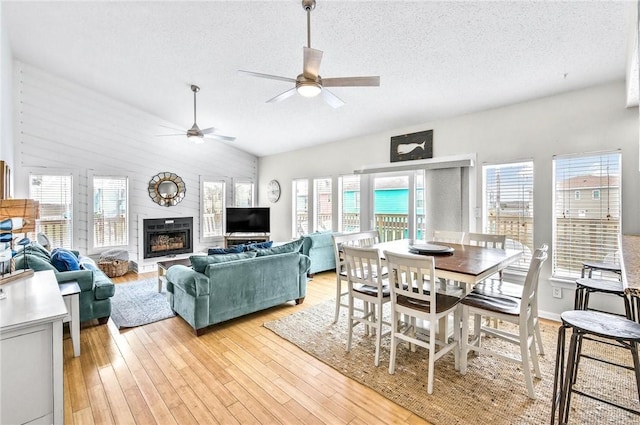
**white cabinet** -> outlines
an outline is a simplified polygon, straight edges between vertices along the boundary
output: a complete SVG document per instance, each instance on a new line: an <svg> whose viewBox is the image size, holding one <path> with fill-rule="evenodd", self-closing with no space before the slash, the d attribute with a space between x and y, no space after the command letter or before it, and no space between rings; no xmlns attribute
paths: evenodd
<svg viewBox="0 0 640 425"><path fill-rule="evenodd" d="M67 311L54 275L52 271L35 272L31 277L7 283L1 286L7 296L0 301L0 424L63 424L63 365L62 342L62 321Z"/></svg>

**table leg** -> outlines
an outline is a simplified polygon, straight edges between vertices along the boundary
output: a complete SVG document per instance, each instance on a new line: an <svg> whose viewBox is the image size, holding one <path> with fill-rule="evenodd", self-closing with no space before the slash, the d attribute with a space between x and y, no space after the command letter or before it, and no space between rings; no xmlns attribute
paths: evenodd
<svg viewBox="0 0 640 425"><path fill-rule="evenodd" d="M80 356L80 332L79 309L79 294L73 294L71 297L71 313L70 330L74 353L74 357Z"/></svg>
<svg viewBox="0 0 640 425"><path fill-rule="evenodd" d="M165 273L165 269L163 267L159 266L158 267L158 293L161 293L162 291L162 277L163 277Z"/></svg>

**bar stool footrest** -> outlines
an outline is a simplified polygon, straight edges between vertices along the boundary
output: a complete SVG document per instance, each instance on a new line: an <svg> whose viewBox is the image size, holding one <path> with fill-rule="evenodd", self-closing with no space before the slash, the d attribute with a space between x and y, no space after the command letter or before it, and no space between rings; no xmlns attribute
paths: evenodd
<svg viewBox="0 0 640 425"><path fill-rule="evenodd" d="M581 354L580 356L584 358L587 358L596 361L614 366L620 367L628 370L635 371L634 367L621 364L613 362L586 354ZM608 343L610 344L608 345L614 345L612 344Z"/></svg>
<svg viewBox="0 0 640 425"><path fill-rule="evenodd" d="M640 416L640 411L609 401L605 399L602 399L598 397L580 390L574 388L571 392L594 400L602 402L609 405L626 411L633 414Z"/></svg>

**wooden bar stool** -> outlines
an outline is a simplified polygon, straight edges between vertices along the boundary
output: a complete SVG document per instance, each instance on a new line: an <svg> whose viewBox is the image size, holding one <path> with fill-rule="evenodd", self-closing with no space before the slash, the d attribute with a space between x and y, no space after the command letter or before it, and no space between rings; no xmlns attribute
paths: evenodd
<svg viewBox="0 0 640 425"><path fill-rule="evenodd" d="M596 395L587 393L574 388L577 377L577 364L581 356L589 357L581 354L581 340L586 335L596 336L612 342L618 346L630 350L633 358L633 368L613 363L605 360L593 358L595 360L632 370L634 369L639 401L640 399L640 363L637 344L640 343L640 324L619 316L595 311L575 310L561 313L562 324L558 332L557 350L552 401L551 424L556 424L556 411L558 424L566 424L569 418L571 396L573 393L597 400L640 416L640 411L600 398ZM567 364L565 374L565 334L567 328L571 328L572 332L569 350L566 360Z"/></svg>

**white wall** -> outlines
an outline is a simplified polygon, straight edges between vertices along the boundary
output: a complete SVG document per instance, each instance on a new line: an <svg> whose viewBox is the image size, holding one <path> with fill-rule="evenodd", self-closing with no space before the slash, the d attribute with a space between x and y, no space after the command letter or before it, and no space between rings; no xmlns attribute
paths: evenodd
<svg viewBox="0 0 640 425"><path fill-rule="evenodd" d="M0 159L6 161L9 166L13 168L14 157L13 148L13 127L12 116L13 112L12 91L12 82L13 68L12 51L9 38L8 33L4 24L4 17L2 13L2 6L0 3Z"/></svg>
<svg viewBox="0 0 640 425"><path fill-rule="evenodd" d="M194 216L194 250L199 251L212 244L199 241L200 176L219 177L231 182L233 178L248 178L255 181L257 176L257 158L222 142L210 141L197 145L181 137L155 137L172 131L158 125L182 126L167 122L96 92L85 88L20 62L15 62L14 90L16 103L15 130L15 197L28 197L28 176L30 171L42 172L63 170L72 172L77 190L74 197L74 247L86 253L90 245L88 223L92 199L88 180L93 173L125 175L129 177L130 206L130 258L135 260L143 255L137 251L140 246L138 225L141 218L160 218L186 216ZM179 205L171 207L161 207L150 200L147 188L149 180L156 174L163 171L175 172L186 182L186 197Z"/></svg>
<svg viewBox="0 0 640 425"><path fill-rule="evenodd" d="M622 149L622 165L623 233L640 234L640 193L638 108L625 109L626 97L625 83L621 81L613 83L496 109L389 131L332 143L259 159L260 202L266 206L266 183L273 178L279 180L283 188L281 200L272 206L272 239L287 239L291 237L292 219L291 180L297 178L344 175L363 165L389 162L390 136L434 129L434 157L463 154L476 153L478 160L475 169L477 186L475 191L477 206L481 207L481 164L528 159L534 160L534 244L552 241L552 155ZM550 285L541 285L541 309L553 314L572 307L573 291L564 291L563 299L552 299ZM547 261L542 278L550 277L551 262ZM480 228L481 219L475 224Z"/></svg>

